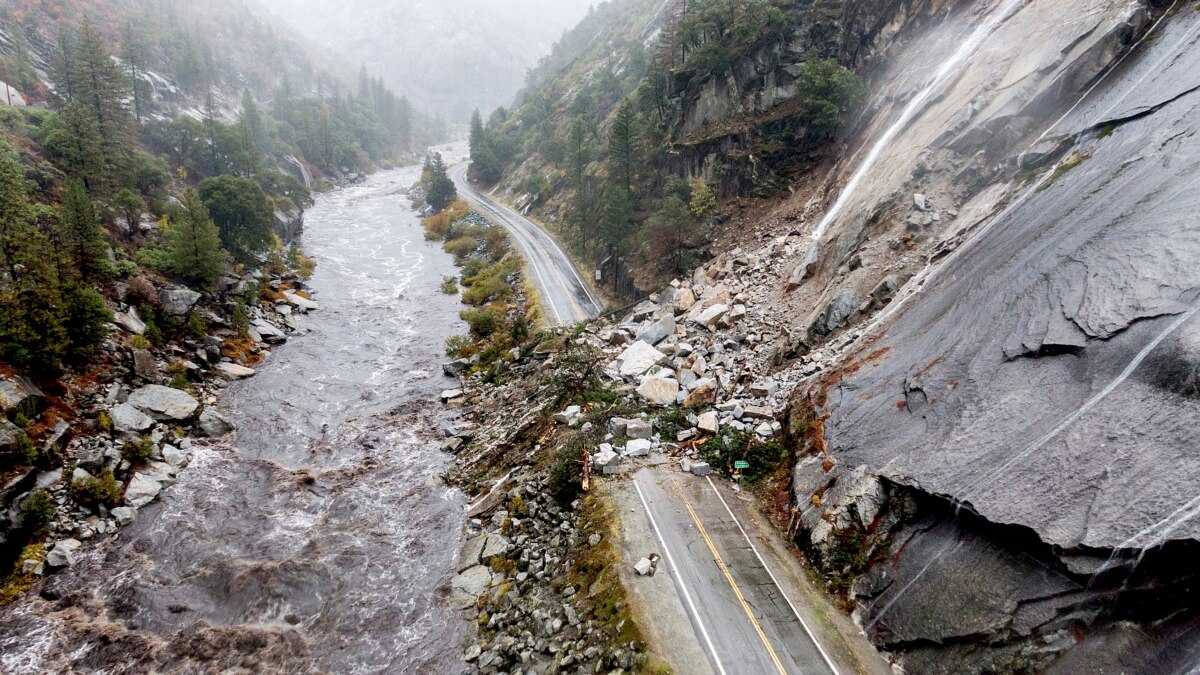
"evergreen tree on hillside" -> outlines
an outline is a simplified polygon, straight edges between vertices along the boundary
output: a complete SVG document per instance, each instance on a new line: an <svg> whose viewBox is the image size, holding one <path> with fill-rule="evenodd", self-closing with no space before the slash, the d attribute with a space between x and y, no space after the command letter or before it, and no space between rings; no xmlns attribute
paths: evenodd
<svg viewBox="0 0 1200 675"><path fill-rule="evenodd" d="M134 118L124 104L130 93L127 76L113 60L99 33L85 17L74 40L64 39L62 61L57 65L60 93L66 104L74 103L94 119L105 172L87 183L97 188L108 189L115 183L119 175L129 169L135 148Z"/></svg>
<svg viewBox="0 0 1200 675"><path fill-rule="evenodd" d="M262 116L249 89L244 89L242 97L242 108L239 121L245 128L250 140L257 152L264 147L265 139Z"/></svg>
<svg viewBox="0 0 1200 675"><path fill-rule="evenodd" d="M475 109L472 114L469 130L469 147L472 159L474 159L485 141L485 130L479 109Z"/></svg>
<svg viewBox="0 0 1200 675"><path fill-rule="evenodd" d="M62 243L75 271L82 282L87 283L100 279L107 268L105 257L106 242L104 233L83 183L77 180L71 180L61 205L59 221Z"/></svg>
<svg viewBox="0 0 1200 675"><path fill-rule="evenodd" d="M590 130L586 120L581 116L577 116L570 124L565 152L565 158L575 193L568 219L572 223L578 228L581 233L585 232L589 223L593 218L596 206L595 188L592 180L587 174L587 167L591 160L593 151L589 142Z"/></svg>
<svg viewBox="0 0 1200 675"><path fill-rule="evenodd" d="M5 361L20 366L31 366L41 370L51 370L57 367L67 348L67 334L63 322L61 298L49 243L34 225L32 208L28 200L27 183L16 153L0 137L0 256L4 272L0 279L0 355Z"/></svg>
<svg viewBox="0 0 1200 675"><path fill-rule="evenodd" d="M454 182L449 178L444 162L440 153L435 153L426 159L427 185L427 191L426 202L436 211L440 211L458 198Z"/></svg>
<svg viewBox="0 0 1200 675"><path fill-rule="evenodd" d="M127 22L123 28L121 37L122 57L126 71L129 89L132 94L132 111L136 121L140 124L144 117L152 110L152 88L145 78L145 46L139 33L131 23Z"/></svg>
<svg viewBox="0 0 1200 675"><path fill-rule="evenodd" d="M636 115L631 100L625 99L618 108L609 134L608 155L609 178L625 191L632 193L634 186L638 156L638 140Z"/></svg>
<svg viewBox="0 0 1200 675"><path fill-rule="evenodd" d="M219 229L212 221L203 202L195 191L189 190L183 195L182 204L167 234L169 259L172 271L188 282L206 286L216 281L221 275L223 262L226 255L221 246Z"/></svg>
<svg viewBox="0 0 1200 675"><path fill-rule="evenodd" d="M253 180L229 175L222 175L206 179L200 183L198 193L219 231L221 240L225 247L233 251L253 252L266 249L273 239L274 213L266 196L259 184Z"/></svg>
<svg viewBox="0 0 1200 675"><path fill-rule="evenodd" d="M98 189L104 181L107 171L100 133L95 118L78 101L69 101L57 119L49 122L45 145L50 156L69 177L82 181L90 189Z"/></svg>

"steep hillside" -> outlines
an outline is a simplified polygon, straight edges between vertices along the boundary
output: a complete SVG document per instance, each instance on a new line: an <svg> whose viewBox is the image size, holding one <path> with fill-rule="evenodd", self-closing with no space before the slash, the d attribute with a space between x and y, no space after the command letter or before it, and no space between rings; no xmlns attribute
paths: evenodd
<svg viewBox="0 0 1200 675"><path fill-rule="evenodd" d="M655 50L637 51L632 32L607 24L629 49L606 62L578 48L513 108L477 125L479 177L559 230L589 263L624 256L642 291L665 289L628 320L628 335L655 335L671 314L667 338L726 352L715 398L728 407L778 405L794 461L785 526L874 640L909 672L1094 672L1117 665L1124 672L1187 672L1198 663L1196 575L1187 563L1200 541L1194 452L1197 278L1193 210L1199 26L1195 11L1179 2L997 2L726 3L745 20L688 22L721 3L690 3L687 12L670 12ZM531 132L528 113L544 100L547 133ZM684 401L696 379L684 366L675 376ZM605 77L614 96L580 97ZM712 261L687 255L705 244ZM627 19L645 7L627 2ZM497 172L485 172L497 147Z"/></svg>

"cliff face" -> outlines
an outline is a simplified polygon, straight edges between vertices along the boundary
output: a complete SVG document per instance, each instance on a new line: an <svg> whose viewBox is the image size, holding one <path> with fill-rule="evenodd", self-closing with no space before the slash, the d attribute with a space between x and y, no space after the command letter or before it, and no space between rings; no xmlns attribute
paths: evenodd
<svg viewBox="0 0 1200 675"><path fill-rule="evenodd" d="M850 594L867 634L914 672L963 672L998 666L1082 672L1118 660L1128 672L1183 671L1196 665L1196 576L1183 562L1200 542L1200 467L1196 466L1197 276L1196 188L1200 186L1195 143L1200 23L1191 12L1172 13L1135 3L1047 3L1035 2L952 13L945 23L891 58L875 89L860 151L833 184L846 185L906 102L921 94L921 68L932 67L991 12L1006 12L994 31L895 136L795 271L782 298L802 310L805 345L830 368L793 392L793 420L823 419L821 442L796 437L814 455L800 459L794 474L796 539L820 561L852 540L861 564L835 571L855 578ZM840 336L846 347L820 346L828 335ZM825 209L811 208L810 232Z"/></svg>
<svg viewBox="0 0 1200 675"><path fill-rule="evenodd" d="M1178 3L1017 0L903 3L881 1L788 7L788 37L738 60L722 75L673 72L669 140L675 172L721 183L729 193L793 194L766 207L745 228L776 239L763 253L784 263L768 306L792 336L776 345L781 380L806 375L792 393L788 427L800 456L793 474L793 535L836 587L845 589L867 634L910 672L1087 671L1117 663L1127 672L1166 672L1192 669L1198 660L1196 576L1185 562L1200 546L1200 466L1197 462L1198 277L1196 105L1200 104L1200 20ZM866 80L868 95L840 150L776 142L796 100L796 69L815 53L855 69Z"/></svg>

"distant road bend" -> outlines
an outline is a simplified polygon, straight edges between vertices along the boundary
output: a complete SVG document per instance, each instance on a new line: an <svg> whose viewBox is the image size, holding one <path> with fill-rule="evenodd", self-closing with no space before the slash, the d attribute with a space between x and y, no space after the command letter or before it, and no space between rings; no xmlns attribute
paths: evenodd
<svg viewBox="0 0 1200 675"><path fill-rule="evenodd" d="M533 222L476 190L466 179L468 163L464 162L452 168L449 173L456 185L459 195L490 218L507 229L527 262L530 280L535 284L547 313L547 319L558 325L567 325L594 318L603 309L603 305L593 294L569 258L551 235Z"/></svg>

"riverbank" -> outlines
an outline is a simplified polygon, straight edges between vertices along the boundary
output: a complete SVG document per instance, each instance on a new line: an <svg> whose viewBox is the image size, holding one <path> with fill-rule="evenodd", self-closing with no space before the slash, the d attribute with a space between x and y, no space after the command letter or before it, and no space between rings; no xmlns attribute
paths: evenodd
<svg viewBox="0 0 1200 675"><path fill-rule="evenodd" d="M319 264L307 287L321 308L307 315L290 314L305 336L281 349L267 341L272 357L252 365L258 374L220 389L219 404L237 434L220 440L193 440L185 451L190 463L127 526L86 541L73 553L74 564L38 584L34 593L0 612L0 670L11 672L108 668L151 670L167 665L205 669L376 671L390 668L444 670L456 662L465 625L440 603L428 601L452 574L462 523L462 498L436 481L446 462L433 435L446 423L435 399L447 383L438 370L445 338L457 323L457 303L436 290L442 277L453 269L448 257L424 240L405 193L417 174L408 168L372 175L361 182L319 196L307 219L303 244Z"/></svg>

